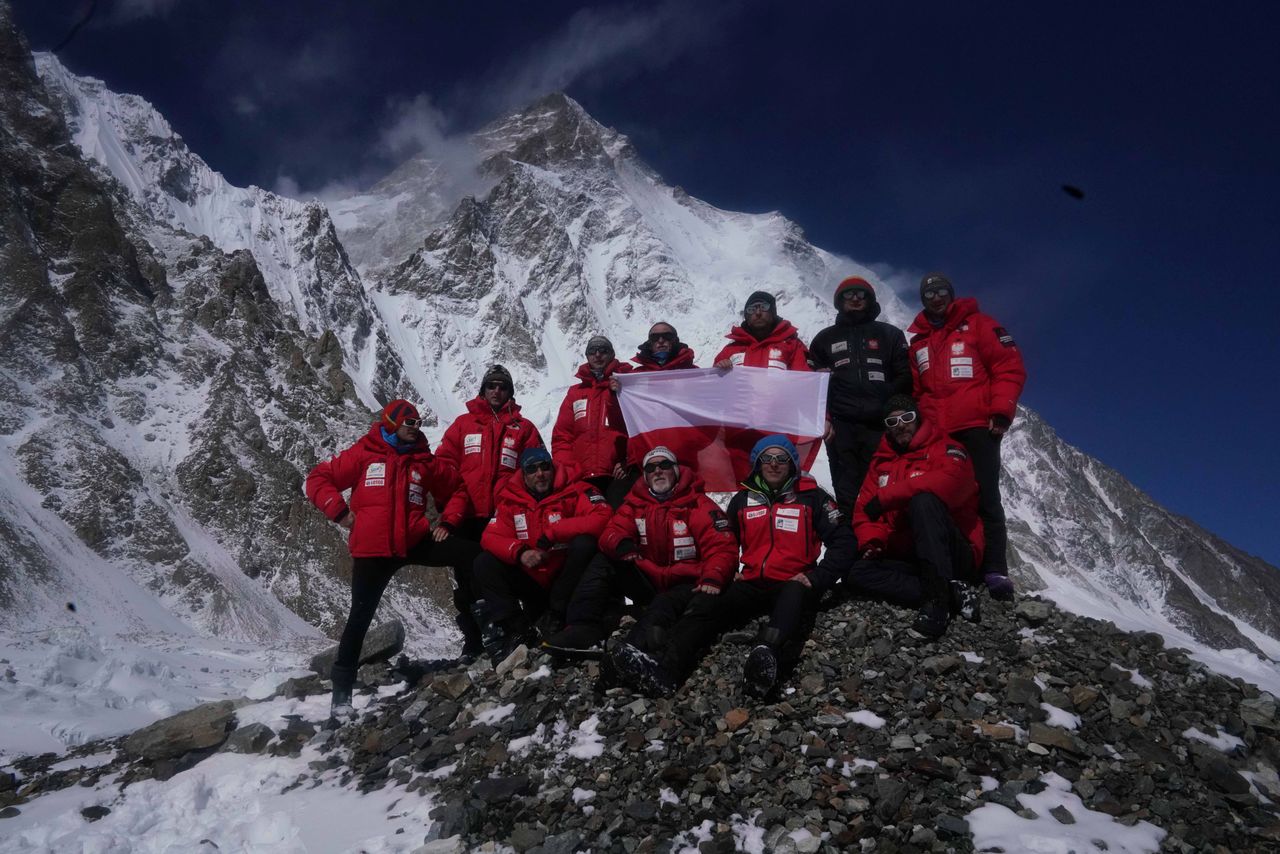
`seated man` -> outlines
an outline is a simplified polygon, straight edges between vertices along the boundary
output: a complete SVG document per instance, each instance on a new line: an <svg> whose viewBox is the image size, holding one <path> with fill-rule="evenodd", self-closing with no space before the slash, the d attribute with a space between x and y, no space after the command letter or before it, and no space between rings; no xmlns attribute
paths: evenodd
<svg viewBox="0 0 1280 854"><path fill-rule="evenodd" d="M974 568L982 565L983 531L978 512L978 488L969 456L964 446L921 418L916 402L907 395L895 395L886 402L886 434L870 466L855 506L853 525L861 550L860 559L847 571L844 588L857 595L921 609L912 628L929 639L944 635L953 612L975 622L980 620L976 591L965 582L982 580Z"/></svg>
<svg viewBox="0 0 1280 854"><path fill-rule="evenodd" d="M643 481L637 481L619 509L615 512L600 539L600 553L592 560L569 605L566 628L545 643L551 648L588 649L604 641L619 623L623 595L640 605L648 605L658 593L680 591L680 596L690 596L695 585L724 587L737 567L737 543L729 529L728 519L715 503L704 494L702 482L691 469L680 467L674 453L661 445L648 452L642 460Z"/></svg>
<svg viewBox="0 0 1280 854"><path fill-rule="evenodd" d="M723 591L703 581L689 594L670 593L658 596L627 639L611 651L611 660L621 680L648 693L671 694L687 675L704 646L719 633L765 613L769 616L743 668L744 691L756 697L765 697L774 689L780 672L797 662L822 593L854 559L856 546L852 531L843 523L833 499L799 468L798 452L786 436L774 435L758 441L751 454L753 472L728 505L729 528L740 542L742 566L734 581ZM827 550L820 563L818 558L824 544Z"/></svg>
<svg viewBox="0 0 1280 854"><path fill-rule="evenodd" d="M484 646L495 665L518 644L530 641L531 628L536 620L545 638L562 628L566 609L581 575L596 553L598 538L610 518L610 511L601 494L592 486L576 479L572 467L554 464L544 447L526 449L520 457L521 469L509 478L496 497L496 512L481 538L482 554L475 560L474 571L482 620L486 625Z"/></svg>

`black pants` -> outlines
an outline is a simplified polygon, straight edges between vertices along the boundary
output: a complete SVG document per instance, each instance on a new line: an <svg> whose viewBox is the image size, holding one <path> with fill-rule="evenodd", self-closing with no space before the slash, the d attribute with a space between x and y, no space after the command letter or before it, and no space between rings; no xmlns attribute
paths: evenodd
<svg viewBox="0 0 1280 854"><path fill-rule="evenodd" d="M879 429L858 422L840 421L833 419L833 436L826 442L826 446L837 506L846 519L850 519L860 490L874 454L883 436L883 425Z"/></svg>
<svg viewBox="0 0 1280 854"><path fill-rule="evenodd" d="M999 482L1001 472L1000 457L1001 437L992 435L987 428L977 427L956 432L952 436L965 446L971 458L980 492L979 514L984 526L985 544L983 572L1007 575L1007 536L1006 519L1001 498Z"/></svg>
<svg viewBox="0 0 1280 854"><path fill-rule="evenodd" d="M910 500L907 510L910 522L915 556L913 560L876 559L855 561L844 577L844 588L852 594L903 606L916 607L931 599L945 604L950 601L949 581L954 580L972 582L976 580L971 545L955 524L944 502L932 493L921 493Z"/></svg>
<svg viewBox="0 0 1280 854"><path fill-rule="evenodd" d="M504 562L488 552L482 552L474 561L474 576L477 594L485 601L485 617L509 630L523 630L547 612L553 621L563 623L573 594L587 567L597 553L597 540L584 534L576 537L569 543L565 563L554 578L549 588L544 588L518 566Z"/></svg>
<svg viewBox="0 0 1280 854"><path fill-rule="evenodd" d="M331 670L331 678L335 686L348 687L354 684L361 649L366 634L385 590L395 573L404 565L443 566L452 567L456 577L466 577L466 568L473 564L479 551L478 545L453 535L442 542L436 542L428 536L405 557L355 558L353 562L351 608L339 642L337 656Z"/></svg>
<svg viewBox="0 0 1280 854"><path fill-rule="evenodd" d="M657 592L647 576L631 562L611 559L599 552L588 565L573 595L566 613L566 623L570 626L587 625L599 628L605 637L616 628L622 617L625 597L642 606L650 605Z"/></svg>
<svg viewBox="0 0 1280 854"><path fill-rule="evenodd" d="M800 583L765 580L736 580L719 594L694 593L692 585L682 585L667 591L656 598L631 633L628 641L657 658L667 674L677 681L683 681L692 670L705 647L722 632L741 626L766 612L770 616L765 628L776 630L775 644L783 670L795 664L812 627L821 593Z"/></svg>
<svg viewBox="0 0 1280 854"><path fill-rule="evenodd" d="M455 588L453 592L453 601L457 612L455 620L463 636L464 651L478 650L481 633L480 628L472 612L472 605L478 598L476 585L474 579L474 558L464 564L454 566ZM476 556L480 553L479 543L484 530L490 520L486 517L472 517L461 522L449 539L459 538L476 544Z"/></svg>

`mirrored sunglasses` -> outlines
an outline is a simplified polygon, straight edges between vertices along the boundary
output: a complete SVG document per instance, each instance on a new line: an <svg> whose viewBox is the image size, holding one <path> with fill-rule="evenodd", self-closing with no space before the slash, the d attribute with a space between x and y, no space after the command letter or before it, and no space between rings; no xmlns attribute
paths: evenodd
<svg viewBox="0 0 1280 854"><path fill-rule="evenodd" d="M550 461L539 461L532 462L523 466L523 471L527 474L533 474L541 471L545 471L549 472L553 470L553 463Z"/></svg>
<svg viewBox="0 0 1280 854"><path fill-rule="evenodd" d="M771 307L768 303L762 302L754 302L747 305L744 310L744 314L761 313L767 313L771 311Z"/></svg>
<svg viewBox="0 0 1280 854"><path fill-rule="evenodd" d="M899 416L889 416L884 419L886 426L891 428L903 424L909 424L917 421L918 413L914 411L908 411Z"/></svg>
<svg viewBox="0 0 1280 854"><path fill-rule="evenodd" d="M660 460L644 465L643 469L646 474L651 474L659 470L666 471L671 470L676 466L671 460Z"/></svg>
<svg viewBox="0 0 1280 854"><path fill-rule="evenodd" d="M945 287L938 287L925 290L922 295L924 299L931 299L950 294L951 290Z"/></svg>
<svg viewBox="0 0 1280 854"><path fill-rule="evenodd" d="M788 454L782 453L777 454L762 454L757 458L761 464L783 464L792 462L791 458Z"/></svg>

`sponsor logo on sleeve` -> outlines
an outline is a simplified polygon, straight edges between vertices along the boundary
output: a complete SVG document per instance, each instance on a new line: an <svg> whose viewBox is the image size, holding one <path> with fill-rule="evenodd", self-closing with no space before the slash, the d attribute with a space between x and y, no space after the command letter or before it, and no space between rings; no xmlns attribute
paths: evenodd
<svg viewBox="0 0 1280 854"><path fill-rule="evenodd" d="M588 498L591 503L601 503L605 502L605 497L597 491L593 489L588 489L587 494Z"/></svg>
<svg viewBox="0 0 1280 854"><path fill-rule="evenodd" d="M969 455L961 448L957 446L948 446L946 451L947 455L963 460L967 460Z"/></svg>
<svg viewBox="0 0 1280 854"><path fill-rule="evenodd" d="M890 476L887 474L880 474L877 479L878 486L882 488L888 484Z"/></svg>
<svg viewBox="0 0 1280 854"><path fill-rule="evenodd" d="M994 332L1000 342L1004 347L1011 348L1016 346L1015 342L1013 338L1004 327L995 327Z"/></svg>
<svg viewBox="0 0 1280 854"><path fill-rule="evenodd" d="M727 531L729 528L729 521L726 515L721 511L717 509L709 512L715 529L719 531Z"/></svg>

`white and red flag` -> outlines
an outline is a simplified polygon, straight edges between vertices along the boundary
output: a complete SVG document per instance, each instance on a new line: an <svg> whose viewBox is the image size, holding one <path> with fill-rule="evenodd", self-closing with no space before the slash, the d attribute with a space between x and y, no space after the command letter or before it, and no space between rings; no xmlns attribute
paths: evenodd
<svg viewBox="0 0 1280 854"><path fill-rule="evenodd" d="M628 460L638 462L648 450L661 444L673 450L682 464L693 464L711 492L737 491L740 481L750 473L749 453L761 437L779 433L787 435L798 447L803 469L812 466L825 428L828 373L788 371L738 366L726 372L715 368L616 374L621 389L618 398L629 432Z"/></svg>

